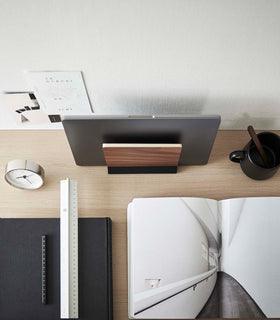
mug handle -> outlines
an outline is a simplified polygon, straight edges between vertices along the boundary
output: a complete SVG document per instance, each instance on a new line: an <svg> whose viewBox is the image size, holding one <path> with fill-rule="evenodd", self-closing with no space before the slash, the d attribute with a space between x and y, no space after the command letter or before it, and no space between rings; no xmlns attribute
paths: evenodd
<svg viewBox="0 0 280 320"><path fill-rule="evenodd" d="M230 153L229 158L232 162L240 163L242 159L243 160L245 157L245 152L242 150L236 150L238 151L234 151Z"/></svg>

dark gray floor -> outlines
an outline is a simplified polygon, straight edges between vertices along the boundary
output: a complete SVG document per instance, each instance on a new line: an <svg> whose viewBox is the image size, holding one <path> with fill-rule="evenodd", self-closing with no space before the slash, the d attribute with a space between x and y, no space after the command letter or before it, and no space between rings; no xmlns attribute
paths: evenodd
<svg viewBox="0 0 280 320"><path fill-rule="evenodd" d="M266 317L261 310L250 296L238 282L234 278L223 272L218 272L217 277L217 281L214 289L212 294L202 310L196 318L266 318Z"/></svg>

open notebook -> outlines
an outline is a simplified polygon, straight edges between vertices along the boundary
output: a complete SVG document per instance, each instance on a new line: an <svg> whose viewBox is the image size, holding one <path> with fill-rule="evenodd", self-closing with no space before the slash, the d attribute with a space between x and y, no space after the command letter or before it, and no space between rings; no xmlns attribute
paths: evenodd
<svg viewBox="0 0 280 320"><path fill-rule="evenodd" d="M129 318L146 319L227 318L280 318L280 197L268 197L266 198L243 198L218 201L210 199L196 198L157 198L135 199L128 205L128 278Z"/></svg>

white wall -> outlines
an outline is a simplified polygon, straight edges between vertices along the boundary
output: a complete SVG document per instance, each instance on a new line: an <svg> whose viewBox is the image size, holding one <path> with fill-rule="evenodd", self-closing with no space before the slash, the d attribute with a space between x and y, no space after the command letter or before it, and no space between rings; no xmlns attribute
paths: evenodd
<svg viewBox="0 0 280 320"><path fill-rule="evenodd" d="M268 318L280 318L280 312L279 306L280 296L280 236L279 232L280 224L280 216L279 212L280 198L249 198L247 199L240 199L226 200L222 201L222 207L223 213L222 217L223 225L222 240L221 269L232 276L241 284L262 310ZM239 217L236 220L235 216Z"/></svg>
<svg viewBox="0 0 280 320"><path fill-rule="evenodd" d="M179 294L178 293L200 280L205 278L205 273L209 272L208 255L208 242L205 232L196 218L180 198L145 198L133 200L128 209L128 239L129 307L129 315L133 314L148 307L150 308L140 314L134 318L195 318L208 299L216 283L216 268L209 279L198 284L197 288L187 290ZM161 279L158 288L151 288L148 279ZM204 200L191 198L191 203L196 210L200 206L195 203ZM202 206L205 216L211 215L210 210ZM164 300L166 298L171 298L151 308L154 304ZM196 276L204 276L194 282ZM204 221L211 221L211 218L207 219ZM188 203L186 197L184 202Z"/></svg>
<svg viewBox="0 0 280 320"><path fill-rule="evenodd" d="M187 197L185 198L180 198L186 206L192 213L196 218L203 228L207 236L208 240L209 247L216 250L219 249L220 241L219 227L218 214L218 201L210 199L194 198Z"/></svg>
<svg viewBox="0 0 280 320"><path fill-rule="evenodd" d="M145 319L195 319L207 301L209 297L212 292L216 282L216 273L206 280L201 283L197 285L195 291L192 289L184 291L179 294L156 305L142 312L134 318Z"/></svg>
<svg viewBox="0 0 280 320"><path fill-rule="evenodd" d="M148 198L146 199L134 199L132 203L131 212L131 239L130 237L132 267L134 275L133 280L134 289L133 294L152 289L145 279L161 279L160 283L160 287L196 276L209 271L208 260L208 243L206 235L198 221L182 202L177 198Z"/></svg>
<svg viewBox="0 0 280 320"><path fill-rule="evenodd" d="M0 0L0 91L8 90L12 91L29 89L23 74L23 70L83 70L94 111L100 113L154 113L221 114L223 119L221 128L245 129L249 123L260 129L279 129L280 121L280 36L280 1L276 0L203 0L119 0L115 1L95 0L12 0L6 1ZM10 117L1 111L5 108L1 103L0 128L14 127Z"/></svg>

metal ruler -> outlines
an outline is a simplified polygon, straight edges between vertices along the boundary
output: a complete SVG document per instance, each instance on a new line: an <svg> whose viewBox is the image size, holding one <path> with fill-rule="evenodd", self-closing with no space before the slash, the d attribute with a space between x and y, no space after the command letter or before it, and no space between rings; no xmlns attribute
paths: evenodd
<svg viewBox="0 0 280 320"><path fill-rule="evenodd" d="M63 319L74 319L79 317L78 312L78 210L77 187L77 181L68 179L60 181L60 282L61 280L60 296L61 312L60 317Z"/></svg>
<svg viewBox="0 0 280 320"><path fill-rule="evenodd" d="M41 239L42 243L42 265L42 304L47 304L47 235L43 235Z"/></svg>

